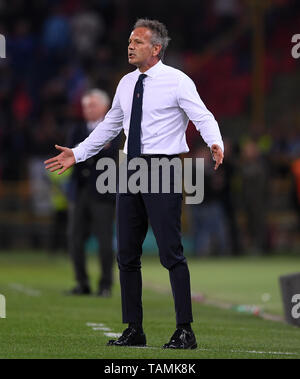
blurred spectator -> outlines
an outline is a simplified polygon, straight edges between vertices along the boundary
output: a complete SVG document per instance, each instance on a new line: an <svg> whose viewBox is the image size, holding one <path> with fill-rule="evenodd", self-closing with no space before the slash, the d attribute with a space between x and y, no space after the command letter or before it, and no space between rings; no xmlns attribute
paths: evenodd
<svg viewBox="0 0 300 379"><path fill-rule="evenodd" d="M55 5L51 11L51 13L46 20L44 24L43 31L43 38L42 36L43 45L48 53L53 54L65 53L65 49L69 49L71 40L70 28L70 24L69 20L63 13L61 5Z"/></svg>
<svg viewBox="0 0 300 379"><path fill-rule="evenodd" d="M244 145L242 149L242 154L240 168L240 172L242 184L242 206L245 213L247 224L247 229L249 241L248 248L251 253L262 253L266 245L266 214L268 209L267 194L267 185L268 181L267 174L267 168L256 143L249 139Z"/></svg>
<svg viewBox="0 0 300 379"><path fill-rule="evenodd" d="M72 169L60 175L47 171L51 187L52 218L52 222L51 229L49 235L50 239L49 244L49 248L51 253L55 253L60 250L65 251L67 250L67 232L66 227L68 220L68 198L67 200L68 187L70 183L70 176L72 173Z"/></svg>
<svg viewBox="0 0 300 379"><path fill-rule="evenodd" d="M227 28L232 26L238 17L241 6L240 2L237 0L214 0L214 10L216 14L219 18L218 23L223 29L227 29Z"/></svg>
<svg viewBox="0 0 300 379"><path fill-rule="evenodd" d="M82 3L81 7L76 14L72 17L71 21L71 25L72 37L75 49L79 57L83 58L90 57L94 55L96 46L98 42L99 42L104 30L104 23L101 15L89 8L86 3Z"/></svg>
<svg viewBox="0 0 300 379"><path fill-rule="evenodd" d="M41 220L51 216L53 210L51 202L51 188L49 184L49 179L44 169L43 160L38 157L35 157L30 159L28 167L29 184L30 192L30 212L32 220L32 228L30 236L31 248L40 249L46 246L48 238L44 235L46 234L41 225Z"/></svg>
<svg viewBox="0 0 300 379"><path fill-rule="evenodd" d="M202 203L189 206L190 216L191 214L193 241L195 254L198 256L206 256L212 254L221 255L228 254L230 251L229 238L226 223L226 217L222 200L226 185L225 171L223 166L219 166L217 176L214 170L211 161L210 151L205 147L201 147L195 149L191 156L194 158L204 158L204 199Z"/></svg>
<svg viewBox="0 0 300 379"><path fill-rule="evenodd" d="M32 108L32 103L28 93L25 89L24 86L20 85L16 92L12 105L12 108L16 121L20 121L20 122L24 121L29 118L30 113Z"/></svg>
<svg viewBox="0 0 300 379"><path fill-rule="evenodd" d="M239 5L239 1L237 0L214 0L214 10L218 16L223 17L234 17L238 16Z"/></svg>
<svg viewBox="0 0 300 379"><path fill-rule="evenodd" d="M115 206L115 194L98 194L96 187L96 180L101 171L96 171L96 164L99 159L103 157L117 158L120 141L120 137L117 138L104 147L99 153L85 162L79 163L75 166L71 179L69 213L69 249L74 267L77 286L69 291L68 294L73 295L82 295L91 293L90 284L86 267L85 250L85 243L88 236L92 233L96 236L98 243L100 264L102 273L98 285L98 295L107 297L111 295L111 289L113 281L113 265L114 261L113 242L113 225ZM104 117L109 107L109 97L105 92L98 90L91 90L84 95L82 99L83 114L86 122L75 125L71 130L67 144L67 146L73 147L84 140Z"/></svg>
<svg viewBox="0 0 300 379"><path fill-rule="evenodd" d="M230 250L233 255L239 255L242 253L241 246L241 241L237 217L237 206L235 197L236 195L234 187L234 181L236 180L237 172L237 159L238 153L236 148L232 142L228 138L224 138L224 150L226 154L226 160L225 158L222 165L219 169L222 171L223 179L223 186L222 190L220 194L220 198L226 216L226 223L229 236L230 245L231 249Z"/></svg>
<svg viewBox="0 0 300 379"><path fill-rule="evenodd" d="M13 68L15 76L15 81L29 79L28 77L32 72L32 68L34 64L35 54L37 46L37 42L36 39L32 33L30 24L27 20L21 19L14 24L14 30L12 35L8 36L7 45L7 50L11 66Z"/></svg>
<svg viewBox="0 0 300 379"><path fill-rule="evenodd" d="M293 175L294 181L294 189L295 193L294 197L296 212L297 210L298 220L298 225L300 228L300 158L296 158L292 163L292 165L291 170Z"/></svg>

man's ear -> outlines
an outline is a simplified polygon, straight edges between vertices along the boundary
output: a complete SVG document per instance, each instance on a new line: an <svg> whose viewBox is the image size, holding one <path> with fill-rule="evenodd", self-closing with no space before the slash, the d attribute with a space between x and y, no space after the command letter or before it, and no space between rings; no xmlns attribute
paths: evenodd
<svg viewBox="0 0 300 379"><path fill-rule="evenodd" d="M153 56L158 56L162 48L162 45L157 44L153 46Z"/></svg>

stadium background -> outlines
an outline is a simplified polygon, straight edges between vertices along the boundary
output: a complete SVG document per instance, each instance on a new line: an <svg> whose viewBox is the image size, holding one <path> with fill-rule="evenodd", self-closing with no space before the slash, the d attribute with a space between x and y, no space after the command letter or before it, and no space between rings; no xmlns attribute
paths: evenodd
<svg viewBox="0 0 300 379"><path fill-rule="evenodd" d="M112 96L120 77L132 69L127 62L127 37L137 17L157 18L166 23L172 40L165 58L166 63L182 69L195 81L200 95L219 123L226 144L226 160L210 192L211 201L226 211L222 220L226 228L228 247L219 250L240 254L256 250L260 253L299 249L300 188L299 183L300 121L298 98L300 74L298 61L291 56L291 37L299 31L300 9L299 2L291 0L257 1L200 1L174 2L164 1L139 2L134 0L88 1L0 1L0 32L6 37L7 58L0 61L0 152L0 212L0 248L64 249L63 242L64 236L57 236L56 230L63 232L66 221L67 203L54 191L60 191L61 185L49 180L43 168L44 159L53 155L55 143L64 145L68 128L81 116L80 97L86 89L96 87L104 89ZM197 255L192 240L196 217L186 207L184 217L184 234L187 250ZM188 140L192 156L203 156L201 141L194 127L189 125ZM253 235L258 233L256 228L262 229L262 241L254 241ZM247 173L246 166L251 162L252 171ZM153 250L152 239L148 250Z"/></svg>
<svg viewBox="0 0 300 379"><path fill-rule="evenodd" d="M96 87L106 90L112 98L119 79L132 68L127 62L127 38L136 19L140 17L157 18L167 25L171 40L164 62L185 71L195 82L200 96L219 122L226 148L224 164L213 176L210 158L195 128L190 124L186 135L191 150L188 156L201 156L206 158L206 190L204 202L200 207L184 207L183 220L183 235L186 254L193 259L192 270L197 288L197 276L203 278L198 287L200 291L207 285L207 292L237 303L254 302L258 295L274 296L275 302L269 304L269 311L283 315L276 280L280 274L299 270L300 224L300 114L299 106L300 61L291 57L292 35L300 33L300 4L298 0L262 0L158 1L144 2L136 0L51 0L28 1L22 0L0 0L0 33L6 37L6 59L0 59L0 258L2 264L2 293L6 292L5 281L22 280L21 267L27 270L41 265L41 272L31 283L26 275L23 283L38 286L49 282L58 294L66 283L56 276L57 283L53 282L55 269L60 269L60 256L68 265L66 241L67 211L68 203L65 190L69 176L49 175L44 169L43 161L56 153L54 143L64 145L68 130L81 116L80 99L85 90ZM154 263L151 259L145 265L145 278L159 288L168 282L160 277L159 262ZM212 243L208 251L202 251L194 237L201 233L212 236ZM157 249L150 230L144 245L146 255L157 255ZM91 237L86 247L93 256L97 247ZM218 230L213 227L202 230L202 225L209 217L210 225L218 225ZM251 282L258 271L262 282L256 282L256 293ZM247 257L262 257L249 264ZM8 277L14 266L16 276ZM202 255L213 259L208 261L201 260ZM92 274L96 277L97 269L93 265ZM114 312L119 313L119 305L114 305ZM217 260L228 256L228 264L221 260ZM247 284L239 286L243 278ZM50 269L43 277L44 268ZM226 282L230 276L233 282Z"/></svg>

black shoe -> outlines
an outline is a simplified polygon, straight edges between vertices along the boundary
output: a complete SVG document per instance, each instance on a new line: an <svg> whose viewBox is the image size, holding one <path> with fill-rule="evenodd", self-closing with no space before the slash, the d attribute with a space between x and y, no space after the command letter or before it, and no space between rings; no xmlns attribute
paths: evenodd
<svg viewBox="0 0 300 379"><path fill-rule="evenodd" d="M106 344L109 346L146 346L146 337L144 333L142 332L137 332L134 328L130 327L126 328L123 333L117 340L111 340Z"/></svg>
<svg viewBox="0 0 300 379"><path fill-rule="evenodd" d="M99 290L96 295L99 297L101 297L108 298L112 296L111 290L109 289L99 289Z"/></svg>
<svg viewBox="0 0 300 379"><path fill-rule="evenodd" d="M171 336L170 342L164 345L163 348L168 349L166 348L173 349L193 349L197 348L197 344L195 336L192 330L180 329L176 329L175 333Z"/></svg>
<svg viewBox="0 0 300 379"><path fill-rule="evenodd" d="M79 285L68 291L65 291L64 294L68 296L73 296L90 295L91 293L91 291L89 286L81 286Z"/></svg>

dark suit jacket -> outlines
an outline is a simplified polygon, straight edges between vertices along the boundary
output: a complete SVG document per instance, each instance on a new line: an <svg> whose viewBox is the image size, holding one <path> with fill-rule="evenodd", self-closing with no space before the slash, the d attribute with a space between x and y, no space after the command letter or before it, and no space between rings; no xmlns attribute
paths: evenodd
<svg viewBox="0 0 300 379"><path fill-rule="evenodd" d="M91 195L92 196L100 201L115 201L115 194L99 194L96 189L96 181L98 177L103 171L99 170L96 170L96 164L99 159L105 157L113 158L118 163L118 153L120 148L121 136L120 134L113 140L96 155L83 162L77 163L74 167L70 183L69 199L74 202L81 191L87 188ZM81 142L89 135L89 131L87 127L86 123L78 123L71 128L67 140L67 147L68 145L71 149Z"/></svg>

